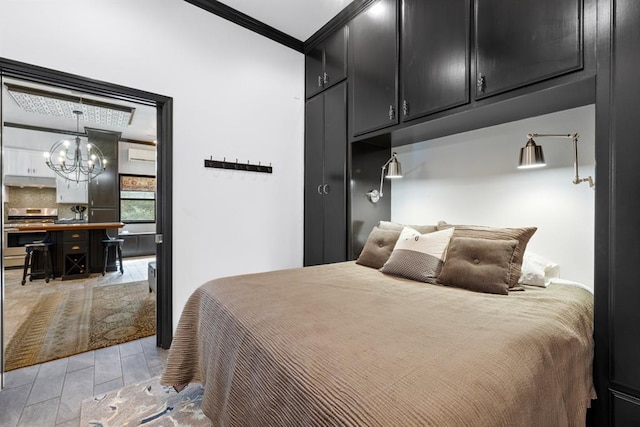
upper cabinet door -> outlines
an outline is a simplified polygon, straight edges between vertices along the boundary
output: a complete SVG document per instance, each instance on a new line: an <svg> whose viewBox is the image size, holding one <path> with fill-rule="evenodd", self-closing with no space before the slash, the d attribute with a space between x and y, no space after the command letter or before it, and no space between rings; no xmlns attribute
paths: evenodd
<svg viewBox="0 0 640 427"><path fill-rule="evenodd" d="M347 77L347 28L346 26L331 35L324 43L324 73L322 77L324 87L327 88L343 80Z"/></svg>
<svg viewBox="0 0 640 427"><path fill-rule="evenodd" d="M5 147L4 152L4 175L11 175L44 178L56 178L56 173L51 169L47 165L42 151Z"/></svg>
<svg viewBox="0 0 640 427"><path fill-rule="evenodd" d="M319 92L323 89L323 57L324 56L323 47L320 45L315 47L305 55L305 81L306 97L308 98Z"/></svg>
<svg viewBox="0 0 640 427"><path fill-rule="evenodd" d="M401 113L404 121L469 102L469 92L468 88L469 74L470 6L469 0L402 0L401 71L402 98Z"/></svg>
<svg viewBox="0 0 640 427"><path fill-rule="evenodd" d="M328 38L311 49L305 56L305 79L306 97L308 98L345 79L347 75L347 28L345 27L334 33Z"/></svg>
<svg viewBox="0 0 640 427"><path fill-rule="evenodd" d="M581 22L582 0L539 0L535 1L515 0L475 0L476 10L476 99L492 95L582 68L582 27Z"/></svg>
<svg viewBox="0 0 640 427"><path fill-rule="evenodd" d="M395 0L379 0L371 5L351 22L349 30L350 50L352 54L353 79L352 83L353 93L352 111L353 133L357 135L383 128L398 123L397 102L397 66L398 62L397 21L397 9Z"/></svg>

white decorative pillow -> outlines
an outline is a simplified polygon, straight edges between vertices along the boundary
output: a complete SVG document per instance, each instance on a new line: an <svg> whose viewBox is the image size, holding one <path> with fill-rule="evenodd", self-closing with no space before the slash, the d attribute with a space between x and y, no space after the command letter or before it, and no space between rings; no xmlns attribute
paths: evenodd
<svg viewBox="0 0 640 427"><path fill-rule="evenodd" d="M405 225L398 223L383 220L378 222L378 228L389 230L395 230L401 232L405 226L413 229L417 231L421 234L424 234L433 232L438 231L438 227L435 225Z"/></svg>
<svg viewBox="0 0 640 427"><path fill-rule="evenodd" d="M412 228L404 227L389 258L380 270L384 273L396 275L415 280L434 284L440 272L444 261L446 250L453 234L454 228L425 234L421 234Z"/></svg>
<svg viewBox="0 0 640 427"><path fill-rule="evenodd" d="M546 287L551 283L551 279L559 277L559 265L556 263L537 254L527 251L524 255L521 274L518 283L533 286Z"/></svg>

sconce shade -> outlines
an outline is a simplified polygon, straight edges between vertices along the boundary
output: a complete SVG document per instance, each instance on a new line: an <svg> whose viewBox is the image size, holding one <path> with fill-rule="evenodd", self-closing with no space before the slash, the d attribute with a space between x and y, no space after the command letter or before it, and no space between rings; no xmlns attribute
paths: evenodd
<svg viewBox="0 0 640 427"><path fill-rule="evenodd" d="M391 160L388 166L386 178L402 178L402 172L401 165L396 156L394 155Z"/></svg>
<svg viewBox="0 0 640 427"><path fill-rule="evenodd" d="M571 139L573 143L574 165L574 177L572 181L575 185L584 182L588 183L591 188L595 188L595 184L593 179L590 175L584 178L579 177L578 164L578 133L562 134L548 134L530 133L527 134L528 140L527 144L521 150L518 168L532 168L544 166L546 165L543 154L542 147L536 145L533 139L535 137L547 137Z"/></svg>
<svg viewBox="0 0 640 427"><path fill-rule="evenodd" d="M536 144L532 138L529 139L525 147L521 148L519 161L518 168L524 169L527 168L535 168L542 167L546 166L542 147Z"/></svg>

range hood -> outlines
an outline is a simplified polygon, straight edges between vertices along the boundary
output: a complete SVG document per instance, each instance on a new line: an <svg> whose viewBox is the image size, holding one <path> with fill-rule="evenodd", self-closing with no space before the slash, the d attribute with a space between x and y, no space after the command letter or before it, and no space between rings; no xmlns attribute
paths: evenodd
<svg viewBox="0 0 640 427"><path fill-rule="evenodd" d="M6 186L29 187L48 188L56 188L56 178L36 177L21 176L11 175L6 175L3 180L3 184Z"/></svg>

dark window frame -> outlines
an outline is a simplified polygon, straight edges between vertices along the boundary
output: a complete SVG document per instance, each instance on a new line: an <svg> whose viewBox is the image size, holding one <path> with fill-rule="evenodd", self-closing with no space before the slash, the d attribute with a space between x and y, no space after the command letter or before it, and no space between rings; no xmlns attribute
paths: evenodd
<svg viewBox="0 0 640 427"><path fill-rule="evenodd" d="M157 217L157 177L153 175L149 175L125 173L120 173L118 177L119 194L118 192L119 201L120 221L126 224L143 224L156 223ZM123 190L123 177L146 178L153 178L156 184L156 187L153 192L154 196L153 199L145 198L138 198L122 197L122 191L133 192L136 190ZM123 220L122 215L123 209L122 205L123 201L133 201L153 201L153 220ZM149 192L145 190L144 192Z"/></svg>

